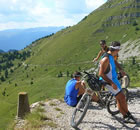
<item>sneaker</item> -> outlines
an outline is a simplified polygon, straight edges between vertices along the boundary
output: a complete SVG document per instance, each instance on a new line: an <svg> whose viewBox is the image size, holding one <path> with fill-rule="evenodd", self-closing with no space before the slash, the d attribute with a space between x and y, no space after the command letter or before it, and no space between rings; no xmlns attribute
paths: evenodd
<svg viewBox="0 0 140 130"><path fill-rule="evenodd" d="M137 123L137 122L133 115L130 115L129 118L130 118L135 122L133 123Z"/></svg>
<svg viewBox="0 0 140 130"><path fill-rule="evenodd" d="M136 124L137 123L135 118L131 115L129 116L128 116L124 118L123 119L124 124L125 123L129 123Z"/></svg>

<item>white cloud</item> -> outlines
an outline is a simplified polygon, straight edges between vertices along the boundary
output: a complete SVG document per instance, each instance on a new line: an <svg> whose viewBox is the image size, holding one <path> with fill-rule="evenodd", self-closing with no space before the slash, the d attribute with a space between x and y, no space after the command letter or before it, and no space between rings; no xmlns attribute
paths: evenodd
<svg viewBox="0 0 140 130"><path fill-rule="evenodd" d="M86 0L86 4L88 8L92 9L96 9L97 8L104 3L105 3L105 0Z"/></svg>
<svg viewBox="0 0 140 130"><path fill-rule="evenodd" d="M18 1L16 0L12 0L13 3L16 3Z"/></svg>
<svg viewBox="0 0 140 130"><path fill-rule="evenodd" d="M0 0L0 30L4 29L15 28L27 28L31 27L50 26L67 26L76 24L78 22L96 8L105 2L105 0L58 0L22 0L24 1L18 0Z"/></svg>

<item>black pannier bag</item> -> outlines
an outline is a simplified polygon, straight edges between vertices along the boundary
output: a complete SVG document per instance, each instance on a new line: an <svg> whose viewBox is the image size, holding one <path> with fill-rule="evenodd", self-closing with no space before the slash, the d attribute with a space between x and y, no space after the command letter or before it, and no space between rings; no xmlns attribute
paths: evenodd
<svg viewBox="0 0 140 130"><path fill-rule="evenodd" d="M92 74L89 75L91 76L88 76L87 82L90 88L95 91L100 91L102 86L102 84L98 77L96 75Z"/></svg>

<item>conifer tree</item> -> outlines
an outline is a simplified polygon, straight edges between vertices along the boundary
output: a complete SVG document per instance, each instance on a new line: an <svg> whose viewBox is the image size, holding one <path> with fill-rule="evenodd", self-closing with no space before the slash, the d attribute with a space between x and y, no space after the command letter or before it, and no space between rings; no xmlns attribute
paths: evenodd
<svg viewBox="0 0 140 130"><path fill-rule="evenodd" d="M8 70L6 68L5 73L5 78L8 78Z"/></svg>

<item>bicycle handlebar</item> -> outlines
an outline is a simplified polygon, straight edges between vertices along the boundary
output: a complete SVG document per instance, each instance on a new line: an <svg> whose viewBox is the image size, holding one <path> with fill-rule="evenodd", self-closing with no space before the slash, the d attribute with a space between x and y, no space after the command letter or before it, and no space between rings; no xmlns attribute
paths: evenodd
<svg viewBox="0 0 140 130"><path fill-rule="evenodd" d="M90 77L97 77L98 79L98 76L93 73L91 74L84 70L84 73L88 75Z"/></svg>
<svg viewBox="0 0 140 130"><path fill-rule="evenodd" d="M93 73L91 74L84 70L84 73L90 76L91 75L96 75Z"/></svg>
<svg viewBox="0 0 140 130"><path fill-rule="evenodd" d="M85 74L90 75L88 72L84 71Z"/></svg>

